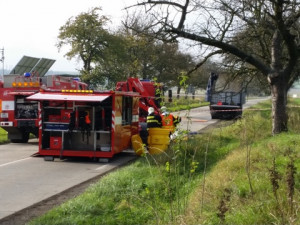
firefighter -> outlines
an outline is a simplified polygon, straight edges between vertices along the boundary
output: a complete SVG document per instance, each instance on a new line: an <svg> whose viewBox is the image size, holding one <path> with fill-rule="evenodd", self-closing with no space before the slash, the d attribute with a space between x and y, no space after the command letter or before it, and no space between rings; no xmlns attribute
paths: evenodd
<svg viewBox="0 0 300 225"><path fill-rule="evenodd" d="M148 109L147 124L147 133L146 137L147 137L145 141L147 142L145 143L148 147L148 138L150 130L150 129L155 128L161 128L162 126L161 120L161 116L156 114L155 115L155 111L153 107L149 107ZM146 152L147 154L147 151Z"/></svg>
<svg viewBox="0 0 300 225"><path fill-rule="evenodd" d="M160 128L162 125L162 120L160 116L155 114L154 109L153 107L149 107L148 109L147 124L147 129L152 128Z"/></svg>
<svg viewBox="0 0 300 225"><path fill-rule="evenodd" d="M75 113L76 115L75 111L71 111L73 112L68 113L68 115L67 115L69 119L69 131L71 131L72 132L75 127Z"/></svg>
<svg viewBox="0 0 300 225"><path fill-rule="evenodd" d="M82 135L82 139L84 142L84 135L86 131L87 139L87 144L89 141L90 132L91 128L90 124L91 122L89 116L89 112L87 111L80 111L79 114L79 120L78 127L80 128Z"/></svg>
<svg viewBox="0 0 300 225"><path fill-rule="evenodd" d="M178 116L174 116L170 113L168 112L166 107L164 106L161 107L161 112L162 126L163 128L168 129L170 130L170 134L172 134L174 132L177 125L181 120L182 119Z"/></svg>
<svg viewBox="0 0 300 225"><path fill-rule="evenodd" d="M90 126L91 120L90 122L89 114L87 111L85 118L85 123L88 125L86 126Z"/></svg>

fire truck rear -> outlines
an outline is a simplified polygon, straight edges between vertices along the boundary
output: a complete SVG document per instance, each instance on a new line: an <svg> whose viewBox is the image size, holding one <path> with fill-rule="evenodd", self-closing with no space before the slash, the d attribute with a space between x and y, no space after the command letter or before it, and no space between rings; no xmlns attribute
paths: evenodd
<svg viewBox="0 0 300 225"><path fill-rule="evenodd" d="M39 154L45 156L45 160L52 160L56 157L64 158L65 157L86 157L103 160L111 158L116 154L131 148L131 137L138 133L138 120L139 94L131 92L122 92L106 91L102 92L89 90L62 90L61 92L57 91L42 91L26 98L29 100L39 101Z"/></svg>
<svg viewBox="0 0 300 225"><path fill-rule="evenodd" d="M0 83L0 126L8 132L8 139L15 143L24 143L28 142L30 133L31 133L38 137L38 101L26 100L27 97L37 92L41 89L59 89L59 90L68 88L75 89L87 89L87 85L74 78L56 75L46 76L39 76L45 74L54 62L54 60L42 59L24 56L15 68L17 72L23 72L27 69L32 72L26 72L22 75L18 74L3 75L3 79ZM32 64L31 66L20 67L22 64L23 66L27 63ZM48 67L41 67L46 63L48 63ZM41 73L37 72L40 68ZM32 69L38 69L35 71Z"/></svg>

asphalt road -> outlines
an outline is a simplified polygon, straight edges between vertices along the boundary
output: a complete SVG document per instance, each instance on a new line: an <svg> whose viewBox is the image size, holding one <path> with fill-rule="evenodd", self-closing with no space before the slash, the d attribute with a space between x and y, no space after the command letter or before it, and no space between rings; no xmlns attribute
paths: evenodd
<svg viewBox="0 0 300 225"><path fill-rule="evenodd" d="M45 162L42 157L33 156L38 150L38 143L37 139L33 139L27 144L19 144L13 143L2 145L0 145L0 220L16 212L59 193L92 178L106 173L111 170L132 160L136 157L134 153L130 152L122 154L122 157L116 157L108 163L104 163L94 162L88 159L64 160L64 161L57 159L52 162Z"/></svg>
<svg viewBox="0 0 300 225"><path fill-rule="evenodd" d="M193 132L197 132L202 129L210 125L215 123L220 120L212 119L211 118L210 112L208 106L197 108L196 108L189 111L183 111L172 113L175 115L179 115L182 119L182 120L180 124L180 129L185 130L187 130L193 133ZM254 98L256 99L252 99L245 101L247 102L243 105L243 109L246 109L253 105L257 104L258 102L266 100L270 98Z"/></svg>
<svg viewBox="0 0 300 225"><path fill-rule="evenodd" d="M69 160L61 160L57 159L53 162L45 162L42 157L35 156L38 150L38 139L33 139L27 144L21 144L11 143L0 146L0 220L21 210L61 192L95 177L100 176L117 167L123 165L136 158L133 152L122 153L122 155L117 156L108 163L103 163L95 162L85 159ZM183 117L179 128L192 132L196 132L209 125L219 121L211 119L208 106L190 110L189 112L183 111L174 114ZM245 108L264 99L249 100L244 107Z"/></svg>

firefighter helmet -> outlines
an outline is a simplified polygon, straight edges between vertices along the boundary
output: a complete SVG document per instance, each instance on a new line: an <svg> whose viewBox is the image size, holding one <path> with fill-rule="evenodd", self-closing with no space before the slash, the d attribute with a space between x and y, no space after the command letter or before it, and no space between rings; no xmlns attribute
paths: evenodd
<svg viewBox="0 0 300 225"><path fill-rule="evenodd" d="M154 108L153 107L149 107L148 110L148 112L149 114L154 113Z"/></svg>
<svg viewBox="0 0 300 225"><path fill-rule="evenodd" d="M163 113L167 111L167 110L166 106L162 106L161 109L162 114Z"/></svg>

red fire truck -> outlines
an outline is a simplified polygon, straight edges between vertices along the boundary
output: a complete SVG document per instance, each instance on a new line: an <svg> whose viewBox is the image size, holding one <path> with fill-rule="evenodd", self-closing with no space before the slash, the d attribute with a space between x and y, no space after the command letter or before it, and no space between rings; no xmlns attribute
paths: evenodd
<svg viewBox="0 0 300 225"><path fill-rule="evenodd" d="M42 58L42 59L24 56L9 75L4 75L2 81L0 81L0 126L8 132L8 138L13 142L26 143L29 138L29 134L31 133L37 136L38 134L38 101L26 100L27 97L37 92L41 89L67 89L65 88L83 90L87 89L87 85L72 77L58 76L59 75L44 76L48 70L53 64L54 60Z"/></svg>
<svg viewBox="0 0 300 225"><path fill-rule="evenodd" d="M118 82L116 85L116 90L121 91L131 91L139 93L141 97L139 101L139 134L144 143L147 143L147 136L148 136L146 120L148 113L148 109L149 107L153 107L155 109L156 113L159 113L159 109L161 106L162 97L164 94L163 85L160 83L154 81L148 80L141 80L137 78L130 77L126 81Z"/></svg>
<svg viewBox="0 0 300 225"><path fill-rule="evenodd" d="M102 92L89 90L74 90L50 91L39 92L26 98L30 101L38 101L39 119L39 154L45 156L44 160L52 160L56 157L73 157L71 156L105 159L111 158L116 154L130 148L131 146L131 137L138 133L139 114L139 94L131 92L106 91Z"/></svg>
<svg viewBox="0 0 300 225"><path fill-rule="evenodd" d="M138 92L141 96L139 104L140 109L140 113L139 116L140 122L146 122L146 118L148 113L148 107L152 107L158 112L160 107L161 99L162 101L161 96L163 96L163 85L160 83L154 81L146 80L139 80L141 79L131 77L127 79L127 81L118 82L116 85L116 90L119 91L127 91Z"/></svg>

